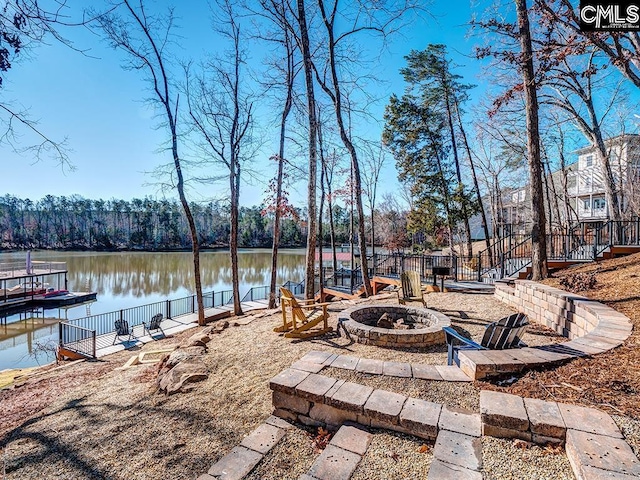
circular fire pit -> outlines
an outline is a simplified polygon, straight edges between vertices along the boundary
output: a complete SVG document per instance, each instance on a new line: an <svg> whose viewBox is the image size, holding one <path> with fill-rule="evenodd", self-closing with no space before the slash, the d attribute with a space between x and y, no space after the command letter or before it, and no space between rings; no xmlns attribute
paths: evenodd
<svg viewBox="0 0 640 480"><path fill-rule="evenodd" d="M421 308L414 308L398 305L368 305L352 307L339 313L338 320L359 343L391 347L425 347L445 342L444 333L442 327L450 325L450 319L445 315L433 310Z"/></svg>

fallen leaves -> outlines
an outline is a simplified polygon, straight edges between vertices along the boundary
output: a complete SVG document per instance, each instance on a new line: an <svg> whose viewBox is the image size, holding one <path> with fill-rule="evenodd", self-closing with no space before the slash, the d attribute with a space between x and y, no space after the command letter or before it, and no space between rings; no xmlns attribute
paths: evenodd
<svg viewBox="0 0 640 480"><path fill-rule="evenodd" d="M430 451L430 447L428 445L424 444L423 444L417 449L418 453L426 453Z"/></svg>
<svg viewBox="0 0 640 480"><path fill-rule="evenodd" d="M332 436L331 432L326 429L322 427L318 427L318 431L312 442L313 446L318 453L325 449L329 442Z"/></svg>
<svg viewBox="0 0 640 480"><path fill-rule="evenodd" d="M598 288L586 292L590 298L605 304L629 317L634 326L633 333L623 345L613 350L590 357L577 359L556 368L548 368L543 371L529 371L511 385L500 386L490 382L479 382L480 388L502 391L521 396L577 404L604 409L613 414L623 414L635 418L640 418L640 404L637 400L637 395L640 390L640 370L631 366L640 365L640 297L638 293L638 279L640 275L640 253L573 268L558 273L557 277L565 277L569 274L584 273L593 274ZM559 278L549 278L542 283L562 289Z"/></svg>

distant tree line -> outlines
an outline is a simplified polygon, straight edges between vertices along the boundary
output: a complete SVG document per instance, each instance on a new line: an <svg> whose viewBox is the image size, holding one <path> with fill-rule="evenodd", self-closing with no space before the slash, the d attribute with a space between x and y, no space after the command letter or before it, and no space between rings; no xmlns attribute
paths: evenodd
<svg viewBox="0 0 640 480"><path fill-rule="evenodd" d="M128 250L181 250L191 248L189 229L179 202L165 199L135 198L129 201L116 199L104 200L90 200L77 195L67 196L47 196L37 201L7 195L0 197L0 249ZM191 208L197 225L200 245L205 248L228 248L230 235L229 208L225 202L214 201L206 203L192 203ZM239 246L245 248L269 248L273 242L273 213L261 206L239 208L238 236ZM406 234L406 215L394 204L385 203L374 213L379 228L376 234L376 243L392 250L402 249L410 244ZM306 211L300 209L294 217L281 219L279 242L280 247L304 247L306 240ZM336 244L350 243L350 210L338 204L332 207ZM328 225L324 228L323 244L331 243Z"/></svg>
<svg viewBox="0 0 640 480"><path fill-rule="evenodd" d="M176 201L147 198L135 198L129 201L115 199L107 200L92 200L77 196L47 196L37 201L6 195L0 198L0 249L13 249L128 250L178 250L192 248L188 226L182 208ZM200 245L205 248L229 247L229 207L223 202L191 203L193 215L196 222ZM240 207L239 220L239 246L244 247L270 247L272 243L272 219L270 215L263 215L262 206ZM304 228L294 219L283 219L279 243L286 247L303 246L306 238Z"/></svg>
<svg viewBox="0 0 640 480"><path fill-rule="evenodd" d="M107 200L90 200L77 195L67 196L47 196L37 201L7 195L0 197L0 249L130 250L182 250L191 248L189 232L183 211L177 201L148 198L135 198L129 201L115 199ZM203 204L194 202L191 206L198 229L200 245L206 248L228 248L230 235L228 204L214 201ZM407 215L393 198L387 197L374 214L376 225L376 244L393 251L402 250L412 244L407 232ZM239 208L239 246L245 248L269 248L273 241L273 213L261 206ZM281 219L279 246L284 247L304 247L306 240L306 211L300 209L294 217ZM345 244L350 243L351 227L350 210L340 205L333 205L332 210L336 243ZM329 245L331 240L327 218L322 238L325 245ZM370 231L369 221L365 228Z"/></svg>

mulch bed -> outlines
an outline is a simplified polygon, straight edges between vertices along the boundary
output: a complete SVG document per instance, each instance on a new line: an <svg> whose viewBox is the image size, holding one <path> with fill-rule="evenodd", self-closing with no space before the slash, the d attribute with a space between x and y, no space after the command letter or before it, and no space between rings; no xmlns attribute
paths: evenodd
<svg viewBox="0 0 640 480"><path fill-rule="evenodd" d="M628 316L634 325L633 333L622 346L609 352L592 357L578 359L552 370L542 371L531 371L509 386L502 387L486 382L479 382L479 388L498 390L518 395L600 408L611 414L624 414L640 420L640 403L637 396L640 391L640 321L640 253L629 256L563 270L555 274L543 283L566 290L573 284L579 288L588 284L584 279L593 276L596 280L593 288L573 292L605 304Z"/></svg>

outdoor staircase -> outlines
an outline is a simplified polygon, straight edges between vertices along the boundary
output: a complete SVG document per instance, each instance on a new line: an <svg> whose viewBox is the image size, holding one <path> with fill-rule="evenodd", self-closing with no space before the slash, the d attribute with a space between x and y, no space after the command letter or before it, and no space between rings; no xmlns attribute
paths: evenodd
<svg viewBox="0 0 640 480"><path fill-rule="evenodd" d="M552 270L566 268L572 265L597 261L640 252L640 219L628 221L610 221L597 225L582 222L575 225L566 233L553 233L547 235L547 256L548 268ZM493 283L496 279L524 279L529 277L532 269L531 262L531 254L532 246L531 235L517 242L513 242L508 236L499 240L492 246L501 245L514 245L503 253L498 255L493 267L488 267L483 270L482 277L485 282Z"/></svg>

